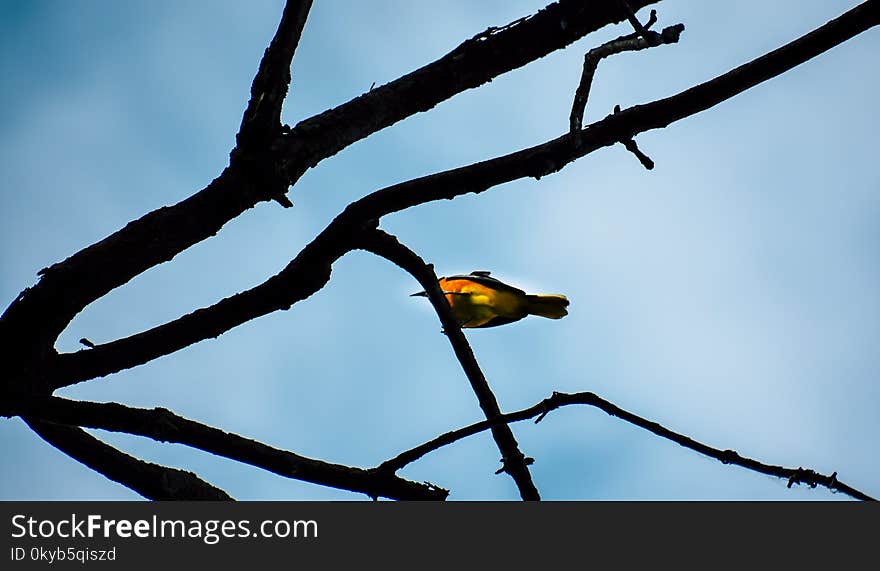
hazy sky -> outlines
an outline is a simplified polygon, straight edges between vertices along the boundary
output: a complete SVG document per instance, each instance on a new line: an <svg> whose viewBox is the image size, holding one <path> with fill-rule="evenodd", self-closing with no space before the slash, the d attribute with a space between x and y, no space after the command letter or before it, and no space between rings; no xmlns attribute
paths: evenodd
<svg viewBox="0 0 880 571"><path fill-rule="evenodd" d="M880 255L880 172L877 168L880 33L875 29L715 108L637 139L658 166L649 173L619 145L594 153L548 178L510 183L483 194L423 206L385 218L381 226L421 253L442 275L482 269L531 291L567 294L571 315L558 322L532 317L513 325L467 333L504 410L528 407L555 391L589 390L696 439L771 463L813 468L880 495L880 459L875 452L880 429ZM4 307L45 268L156 208L176 203L204 186L225 167L255 70L280 16L282 2L83 1L0 3L0 300ZM481 419L480 409L425 299L406 297L418 288L408 274L360 251L337 262L330 285L306 301L141 367L58 391L71 398L167 407L184 416L312 457L368 468L435 435ZM78 315L56 345L60 351L78 351L81 336L100 343L141 331L260 283L279 270L351 200L387 185L531 146L564 133L584 51L629 29L618 25L359 142L306 174L291 193L294 209L263 202L205 241L102 298ZM823 489L787 489L785 482L707 459L593 409L573 407L552 413L542 423L513 425L538 487L547 499L841 499ZM316 1L295 58L284 120L290 125L434 60L469 36L539 10L544 1ZM682 21L687 28L679 44L605 60L597 72L585 121L600 119L612 110L668 96L776 48L856 5L854 0L708 2L665 0L658 5L661 27ZM138 495L71 460L32 434L19 419L0 420L0 444L7 466L0 478L1 499L128 499ZM293 481L184 447L95 430L97 436L141 458L194 471L239 499L364 499L361 495ZM429 455L400 474L452 489L451 499L517 499L511 478L494 475L500 454L485 433Z"/></svg>

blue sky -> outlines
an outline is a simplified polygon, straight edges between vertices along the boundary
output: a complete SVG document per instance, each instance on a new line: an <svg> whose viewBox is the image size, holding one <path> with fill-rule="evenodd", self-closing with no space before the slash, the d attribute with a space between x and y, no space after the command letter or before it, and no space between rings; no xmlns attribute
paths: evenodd
<svg viewBox="0 0 880 571"><path fill-rule="evenodd" d="M549 178L512 182L486 193L418 207L383 219L382 226L434 263L441 275L482 269L531 291L567 294L571 315L560 321L531 318L509 326L467 333L504 410L528 407L554 391L592 390L619 405L710 444L772 463L813 468L880 495L879 416L880 324L880 172L876 169L878 76L874 71L880 36L874 29L789 72L703 113L637 139L658 166L648 173L620 145L594 153ZM254 72L280 16L282 2L128 2L124 1L0 3L0 256L0 296L5 306L47 266L94 242L150 210L177 202L207 184L225 167ZM184 416L316 458L368 467L440 433L480 419L480 409L426 301L406 296L418 288L410 277L384 261L358 251L335 264L331 284L308 300L141 367L58 391L71 398L167 407ZM78 351L81 336L101 343L157 325L261 282L280 269L349 202L383 186L530 146L563 133L584 51L628 30L618 25L357 143L306 174L291 193L294 209L263 202L205 241L85 308L56 343L60 351ZM549 499L843 499L824 490L787 489L784 482L699 456L593 409L569 408L514 428L542 495ZM537 11L543 1L428 2L316 0L293 65L293 86L282 117L291 125L435 59L475 33ZM585 123L623 107L671 95L775 48L855 6L855 1L743 1L728 5L669 0L659 3L660 25L686 24L680 44L605 60L597 72ZM0 483L1 499L134 499L138 496L60 454L15 419L0 421L0 445L8 461ZM141 458L193 470L239 499L364 499L359 495L294 481L180 446L98 431L97 436ZM454 500L518 498L510 478L494 475L499 455L488 435L480 435L429 455L400 474L448 487Z"/></svg>

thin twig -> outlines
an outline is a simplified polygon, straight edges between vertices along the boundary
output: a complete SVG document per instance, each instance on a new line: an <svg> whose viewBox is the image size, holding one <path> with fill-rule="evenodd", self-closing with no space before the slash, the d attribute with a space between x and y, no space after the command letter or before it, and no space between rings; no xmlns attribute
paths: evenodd
<svg viewBox="0 0 880 571"><path fill-rule="evenodd" d="M653 160L642 152L638 147L634 139L621 140L621 144L630 152L636 156L639 161L647 170L651 170L654 168L655 164Z"/></svg>
<svg viewBox="0 0 880 571"><path fill-rule="evenodd" d="M178 443L260 468L285 477L365 494L373 498L382 497L400 500L444 500L449 492L432 484L417 483L389 474L312 459L184 418L164 408L148 409L135 408L116 403L104 403L77 401L56 397L40 397L0 402L0 416L26 415L31 422L36 420L141 435L162 442Z"/></svg>
<svg viewBox="0 0 880 571"><path fill-rule="evenodd" d="M625 139L620 141L623 146L630 152L635 155L642 165L648 170L652 170L655 165L654 161L640 150L634 139ZM614 111L615 114L620 112L620 106L615 104Z"/></svg>
<svg viewBox="0 0 880 571"><path fill-rule="evenodd" d="M873 501L872 497L838 480L836 471L830 475L824 475L813 470L801 468L788 468L763 463L743 456L732 450L723 450L709 446L625 410L591 392L569 393L554 392L550 397L528 408L502 415L492 420L485 420L447 433L404 452L378 466L377 470L395 472L433 451L467 437L487 430L499 423L511 423L537 417L536 422L541 421L549 412L562 407L576 404L593 406L611 415L699 453L716 459L725 464L734 464L756 472L788 480L788 488L794 484L803 483L811 487L822 486L834 491L838 491L860 500Z"/></svg>
<svg viewBox="0 0 880 571"><path fill-rule="evenodd" d="M439 287L438 279L431 265L427 264L414 252L402 244L393 236L378 229L365 235L359 243L363 249L387 259L411 274L426 291L447 336L487 419L492 420L501 417L500 407L445 297ZM510 427L503 423L492 423L491 428L493 437L502 455L502 471L510 474L517 486L523 500L535 501L541 498L532 480L528 467L533 460L525 457L520 450Z"/></svg>
<svg viewBox="0 0 880 571"><path fill-rule="evenodd" d="M649 20L645 23L644 28L647 30L651 28L657 21L657 12L654 8L650 11Z"/></svg>
<svg viewBox="0 0 880 571"><path fill-rule="evenodd" d="M618 4L624 12L625 15L637 34L641 36L646 41L650 43L655 39L651 37L647 34L647 29L650 25L643 26L629 4L626 0L617 0ZM656 13L652 11L652 16Z"/></svg>
<svg viewBox="0 0 880 571"><path fill-rule="evenodd" d="M152 500L233 500L226 492L202 480L194 473L146 462L128 455L90 435L80 428L56 424L29 417L23 417L25 421L32 430L53 446L86 466Z"/></svg>
<svg viewBox="0 0 880 571"><path fill-rule="evenodd" d="M665 28L661 33L644 30L644 35L653 39L649 40L634 34L621 36L589 51L585 55L581 78L575 92L574 100L570 114L570 132L575 133L581 129L585 109L589 96L594 76L599 63L604 58L626 51L637 51L660 45L677 43L684 28L683 23Z"/></svg>

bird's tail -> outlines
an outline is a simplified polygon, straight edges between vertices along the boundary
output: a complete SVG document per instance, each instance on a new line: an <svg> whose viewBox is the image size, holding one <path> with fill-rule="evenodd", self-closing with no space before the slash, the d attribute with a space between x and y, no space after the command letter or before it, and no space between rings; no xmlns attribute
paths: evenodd
<svg viewBox="0 0 880 571"><path fill-rule="evenodd" d="M564 295L554 294L548 295L526 295L527 313L553 319L559 319L569 314L566 308L569 304L569 301Z"/></svg>

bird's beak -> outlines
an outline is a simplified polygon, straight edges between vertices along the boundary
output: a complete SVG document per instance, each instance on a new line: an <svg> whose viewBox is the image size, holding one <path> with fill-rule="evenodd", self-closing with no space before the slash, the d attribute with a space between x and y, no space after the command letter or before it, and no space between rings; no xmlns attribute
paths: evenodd
<svg viewBox="0 0 880 571"><path fill-rule="evenodd" d="M427 295L426 291L421 291L411 294L410 293L410 297L416 296L427 297Z"/></svg>

